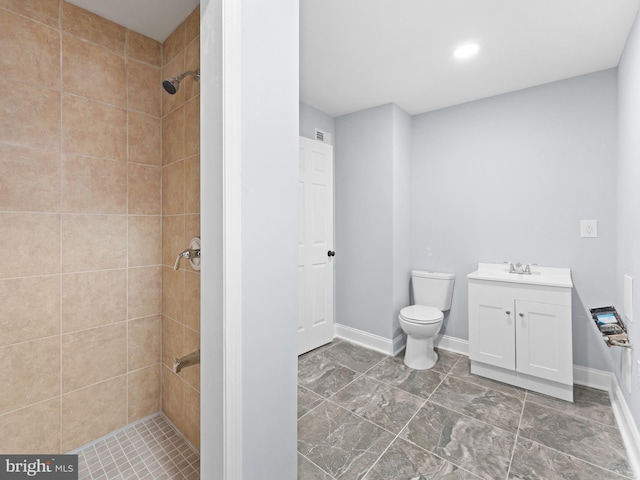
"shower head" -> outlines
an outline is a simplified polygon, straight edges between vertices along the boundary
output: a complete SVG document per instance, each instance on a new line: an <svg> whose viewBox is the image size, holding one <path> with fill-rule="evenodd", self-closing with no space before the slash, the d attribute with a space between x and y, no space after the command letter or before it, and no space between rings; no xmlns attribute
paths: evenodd
<svg viewBox="0 0 640 480"><path fill-rule="evenodd" d="M187 76L193 76L195 81L199 83L200 77L200 72L198 68L194 71L189 71L185 72L178 76L165 79L162 83L163 87L169 94L174 95L178 90L180 82Z"/></svg>

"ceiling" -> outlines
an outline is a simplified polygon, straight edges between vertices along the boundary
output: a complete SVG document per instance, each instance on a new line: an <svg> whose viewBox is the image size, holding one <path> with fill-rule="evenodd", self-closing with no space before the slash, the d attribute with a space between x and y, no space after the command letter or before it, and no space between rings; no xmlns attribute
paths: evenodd
<svg viewBox="0 0 640 480"><path fill-rule="evenodd" d="M70 3L74 4L137 32L161 42L165 40L173 31L194 9L200 2L198 0L76 0L66 0Z"/></svg>
<svg viewBox="0 0 640 480"><path fill-rule="evenodd" d="M335 117L393 101L410 114L416 114L617 66L627 37L640 5L639 0L300 0L300 101ZM192 0L69 0L75 4L159 41L163 41L200 1ZM453 59L452 52L458 45L472 41L481 45L478 55L464 61Z"/></svg>

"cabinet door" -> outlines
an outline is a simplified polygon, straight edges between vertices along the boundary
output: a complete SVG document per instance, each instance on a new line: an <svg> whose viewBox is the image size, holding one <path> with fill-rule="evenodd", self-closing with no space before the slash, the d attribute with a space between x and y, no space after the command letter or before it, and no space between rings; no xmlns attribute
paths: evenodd
<svg viewBox="0 0 640 480"><path fill-rule="evenodd" d="M516 301L516 331L517 371L527 374L566 384L571 383L573 378L573 373L571 319L571 307L523 301Z"/></svg>
<svg viewBox="0 0 640 480"><path fill-rule="evenodd" d="M476 295L470 287L469 296L469 339L470 359L511 370L515 370L515 336L514 313L514 303L512 298L507 298L497 295L484 293Z"/></svg>

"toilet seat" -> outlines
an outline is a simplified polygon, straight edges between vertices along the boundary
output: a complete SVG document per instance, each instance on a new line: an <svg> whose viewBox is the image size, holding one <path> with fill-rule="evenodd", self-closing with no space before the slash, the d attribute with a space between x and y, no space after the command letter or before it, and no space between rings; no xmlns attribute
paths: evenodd
<svg viewBox="0 0 640 480"><path fill-rule="evenodd" d="M443 312L434 307L422 305L412 305L403 308L400 312L400 318L407 322L418 324L432 324L441 321L444 317Z"/></svg>

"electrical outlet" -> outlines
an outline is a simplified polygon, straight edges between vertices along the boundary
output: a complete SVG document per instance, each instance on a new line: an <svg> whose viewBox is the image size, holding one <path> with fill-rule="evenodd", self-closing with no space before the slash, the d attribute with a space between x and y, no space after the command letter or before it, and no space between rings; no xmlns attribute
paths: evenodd
<svg viewBox="0 0 640 480"><path fill-rule="evenodd" d="M580 236L583 238L593 238L598 237L597 224L597 220L580 220Z"/></svg>

